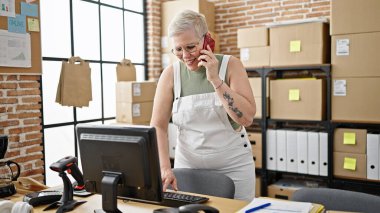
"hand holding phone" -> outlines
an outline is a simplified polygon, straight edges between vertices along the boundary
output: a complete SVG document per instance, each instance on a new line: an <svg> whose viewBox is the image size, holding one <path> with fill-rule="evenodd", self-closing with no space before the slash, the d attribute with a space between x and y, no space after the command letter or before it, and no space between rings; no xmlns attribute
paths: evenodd
<svg viewBox="0 0 380 213"><path fill-rule="evenodd" d="M204 40L202 49L204 50L208 50L207 47L207 45L209 45L213 53L215 46L215 42L213 38L212 38L210 33L208 32L207 32L204 37Z"/></svg>

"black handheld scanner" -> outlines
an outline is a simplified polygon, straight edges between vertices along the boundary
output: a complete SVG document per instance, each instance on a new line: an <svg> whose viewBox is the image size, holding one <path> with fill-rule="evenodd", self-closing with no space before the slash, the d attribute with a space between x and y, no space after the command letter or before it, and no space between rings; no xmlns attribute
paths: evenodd
<svg viewBox="0 0 380 213"><path fill-rule="evenodd" d="M84 188L84 181L83 176L81 172L78 167L77 162L77 158L72 156L68 156L64 158L63 158L56 162L50 165L50 169L52 169L52 170L60 173L66 171L73 176L73 177L77 182L77 186L74 187L74 190L83 190Z"/></svg>

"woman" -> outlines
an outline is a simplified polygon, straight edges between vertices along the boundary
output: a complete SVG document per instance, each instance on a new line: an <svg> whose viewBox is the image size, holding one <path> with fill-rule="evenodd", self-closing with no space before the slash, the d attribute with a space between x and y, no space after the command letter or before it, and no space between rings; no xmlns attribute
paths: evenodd
<svg viewBox="0 0 380 213"><path fill-rule="evenodd" d="M250 144L244 126L251 126L256 110L253 94L244 68L239 59L225 55L215 55L207 44L207 50L202 50L205 35L208 31L204 15L186 9L174 18L169 26L169 36L172 40L174 48L172 52L176 55L179 61L167 67L163 72L158 83L154 103L151 125L156 127L162 179L164 192L170 184L177 191L177 181L172 171L169 156L167 134L168 124L171 117L173 122L178 128L178 134L175 158L175 168L189 168L206 169L225 174L235 182L235 199L251 201L254 197L255 185L255 175L253 158Z"/></svg>

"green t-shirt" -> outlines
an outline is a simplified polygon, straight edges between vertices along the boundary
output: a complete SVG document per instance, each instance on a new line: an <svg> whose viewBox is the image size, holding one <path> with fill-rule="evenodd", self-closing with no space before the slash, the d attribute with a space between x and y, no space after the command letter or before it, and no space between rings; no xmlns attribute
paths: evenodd
<svg viewBox="0 0 380 213"><path fill-rule="evenodd" d="M214 88L211 83L207 80L206 70L203 66L197 71L192 71L188 70L188 69L184 63L180 62L180 66L181 88L181 92L180 96L183 97L191 95L208 93L215 92ZM231 119L229 115L227 115L231 125L235 130L239 128L241 126L240 125ZM224 55L220 55L216 54L216 58L217 58L219 62L219 66L218 71L220 68L220 66ZM229 82L227 80L227 73L224 82L229 86Z"/></svg>

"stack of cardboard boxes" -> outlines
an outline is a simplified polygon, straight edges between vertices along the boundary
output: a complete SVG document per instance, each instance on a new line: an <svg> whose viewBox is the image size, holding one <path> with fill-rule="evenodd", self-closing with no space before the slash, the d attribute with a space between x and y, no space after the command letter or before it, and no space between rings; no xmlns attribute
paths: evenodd
<svg viewBox="0 0 380 213"><path fill-rule="evenodd" d="M261 78L259 77L253 77L248 79L253 92L255 100L256 106L256 113L254 118L257 119L261 119L262 117L262 103L263 99L262 96L262 87ZM267 81L266 97L265 99L267 102L267 116L264 116L265 119L268 115L269 117L269 90L268 79Z"/></svg>
<svg viewBox="0 0 380 213"><path fill-rule="evenodd" d="M258 67L269 66L274 67L283 66L312 65L328 63L330 51L330 42L327 23L319 21L314 22L294 24L275 26L268 29L264 27L256 28L238 29L238 44L241 54L240 53L241 60L245 67ZM319 121L325 119L326 103L326 82L322 79L317 79L313 78L303 79L272 80L270 82L270 101L270 111L270 118L275 119L304 120L314 120ZM257 89L261 84L259 80L249 79L254 92L256 102L258 117L261 117L261 94L256 93L262 89Z"/></svg>
<svg viewBox="0 0 380 213"><path fill-rule="evenodd" d="M380 76L379 55L378 51L380 48L380 1L376 0L357 1L353 0L335 0L331 2L331 25L332 47L331 51L333 84L332 97L332 121L337 122L380 123L380 100L378 94L380 87ZM367 130L363 129L336 129L334 137L334 176L343 177L353 179L366 179L379 180L379 156L380 152L379 147L380 139L378 134L367 134Z"/></svg>
<svg viewBox="0 0 380 213"><path fill-rule="evenodd" d="M356 129L336 128L334 134L334 176L339 177L354 179L366 179L367 173L366 171L367 167L367 158L366 154L367 138L367 130L363 129Z"/></svg>
<svg viewBox="0 0 380 213"><path fill-rule="evenodd" d="M168 36L168 27L171 21L177 13L182 11L186 9L195 11L205 15L207 24L212 37L215 41L215 48L214 53L220 53L219 36L215 32L215 8L214 3L203 0L181 0L179 1L171 1L163 2L161 6L161 54L162 68L165 68L169 65L177 60L176 56L171 53L172 46L172 42Z"/></svg>
<svg viewBox="0 0 380 213"><path fill-rule="evenodd" d="M379 123L380 119L380 99L378 95L380 88L380 71L379 60L380 38L380 1L376 0L357 1L353 0L335 0L331 2L331 24L332 46L331 54L332 64L333 87L332 102L332 121L353 122Z"/></svg>
<svg viewBox="0 0 380 213"><path fill-rule="evenodd" d="M270 65L270 57L269 34L269 29L265 27L261 27L259 28L252 28L238 29L237 33L238 41L238 48L240 48L240 59L245 67L261 67Z"/></svg>
<svg viewBox="0 0 380 213"><path fill-rule="evenodd" d="M156 82L149 82L121 81L116 83L116 118L117 122L122 123L136 124L149 125L151 118L152 114L153 102L156 89Z"/></svg>

